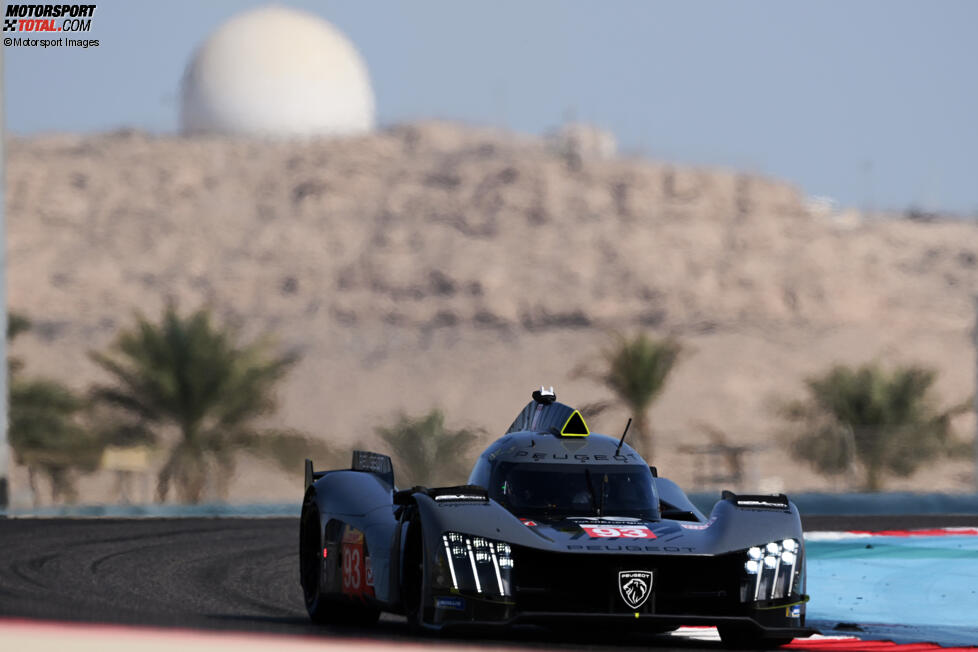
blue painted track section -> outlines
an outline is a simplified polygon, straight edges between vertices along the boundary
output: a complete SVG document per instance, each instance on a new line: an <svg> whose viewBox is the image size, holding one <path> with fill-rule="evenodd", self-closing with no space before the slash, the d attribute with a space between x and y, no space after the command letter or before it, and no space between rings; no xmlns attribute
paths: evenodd
<svg viewBox="0 0 978 652"><path fill-rule="evenodd" d="M834 541L814 540L806 543L808 558L808 593L812 596L807 617L818 627L833 628L839 623L860 623L871 634L893 639L910 639L935 642L945 645L978 644L978 537L974 536L872 537L847 538Z"/></svg>

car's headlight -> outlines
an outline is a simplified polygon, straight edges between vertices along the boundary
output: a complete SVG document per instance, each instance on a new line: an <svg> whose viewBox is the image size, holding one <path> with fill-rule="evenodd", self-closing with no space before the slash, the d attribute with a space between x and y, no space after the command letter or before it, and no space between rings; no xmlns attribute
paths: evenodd
<svg viewBox="0 0 978 652"><path fill-rule="evenodd" d="M493 596L511 596L511 577L514 564L511 547L507 543L486 538L453 532L445 532L442 536L444 560L449 576L441 578L443 584L457 591L471 592Z"/></svg>
<svg viewBox="0 0 978 652"><path fill-rule="evenodd" d="M741 597L742 601L753 601L788 597L792 593L797 575L801 573L799 567L800 547L797 539L785 539L747 548L745 555L744 569L748 580L742 584Z"/></svg>

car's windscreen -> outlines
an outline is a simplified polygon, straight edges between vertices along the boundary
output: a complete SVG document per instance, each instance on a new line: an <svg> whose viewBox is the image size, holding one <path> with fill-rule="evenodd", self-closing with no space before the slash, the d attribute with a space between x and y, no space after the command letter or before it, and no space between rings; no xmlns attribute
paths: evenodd
<svg viewBox="0 0 978 652"><path fill-rule="evenodd" d="M488 492L492 498L518 515L534 516L551 515L593 516L600 515L657 518L657 502L654 492L651 473L648 468L631 465L587 465L502 462L495 467Z"/></svg>

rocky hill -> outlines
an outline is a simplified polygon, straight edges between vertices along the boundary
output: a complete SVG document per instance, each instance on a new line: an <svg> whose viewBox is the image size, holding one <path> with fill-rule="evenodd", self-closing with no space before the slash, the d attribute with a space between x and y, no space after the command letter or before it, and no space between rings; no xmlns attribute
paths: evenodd
<svg viewBox="0 0 978 652"><path fill-rule="evenodd" d="M304 360L283 387L281 420L334 441L377 445L372 429L396 415L443 407L450 422L484 428L488 440L507 426L535 384L555 384L562 401L583 404L609 395L571 371L596 356L610 331L648 330L679 335L687 344L686 355L652 416L661 436L659 467L688 483L694 464L675 450L679 442L706 442L705 428L720 429L731 441L766 445L751 463L753 488L827 485L786 458L774 441L779 425L771 407L776 398L800 395L803 378L835 361L919 361L941 370L939 390L947 403L961 401L972 393L974 361L969 335L978 283L978 229L971 223L867 219L811 209L797 189L779 181L731 171L687 168L641 159L580 159L555 151L539 139L448 124L417 124L357 138L296 143L152 136L129 132L89 136L61 135L11 140L8 151L8 292L11 307L34 318L37 328L15 345L29 372L56 376L82 388L98 375L86 351L104 346L136 310L155 314L169 297L188 308L207 303L247 333L273 332L284 346L301 349ZM251 474L238 479L240 496L270 499L294 497L295 481L255 469L269 480L258 489ZM972 481L969 464L949 464L938 481L921 475L894 486L963 489ZM592 426L618 432L627 415L613 409ZM966 418L957 425L967 435L972 423Z"/></svg>

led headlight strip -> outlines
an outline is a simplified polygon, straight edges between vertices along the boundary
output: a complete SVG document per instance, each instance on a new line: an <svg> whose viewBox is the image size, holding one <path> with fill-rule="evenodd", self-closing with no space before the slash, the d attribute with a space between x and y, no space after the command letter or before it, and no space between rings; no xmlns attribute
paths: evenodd
<svg viewBox="0 0 978 652"><path fill-rule="evenodd" d="M451 576L453 590L472 591L481 594L497 593L491 589L496 588L499 596L507 596L509 592L510 578L513 566L512 550L509 544L480 537L453 532L445 532L442 537L445 555Z"/></svg>
<svg viewBox="0 0 978 652"><path fill-rule="evenodd" d="M766 578L770 578L768 589L763 596L766 600L785 597L790 594L799 554L799 542L795 539L785 539L781 541L770 542L763 546L753 546L747 550L746 555L745 570L749 576L755 576L753 595L755 601L762 598L762 584ZM782 566L787 567L786 574L781 574ZM779 585L779 576L786 579Z"/></svg>
<svg viewBox="0 0 978 652"><path fill-rule="evenodd" d="M452 544L449 540L449 534L443 534L443 540L446 554L451 576L453 588L457 590L458 588L458 581L453 561ZM460 535L454 535L457 537Z"/></svg>
<svg viewBox="0 0 978 652"><path fill-rule="evenodd" d="M505 594L496 549L496 544L490 542L489 546L496 577L500 596Z"/></svg>

